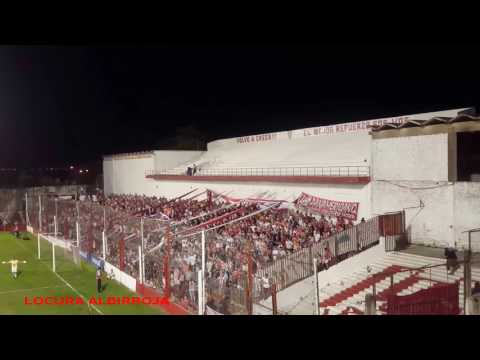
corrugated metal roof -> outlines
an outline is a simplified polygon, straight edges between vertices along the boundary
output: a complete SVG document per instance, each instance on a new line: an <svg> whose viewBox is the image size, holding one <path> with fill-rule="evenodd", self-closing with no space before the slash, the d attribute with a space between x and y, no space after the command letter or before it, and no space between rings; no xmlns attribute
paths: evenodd
<svg viewBox="0 0 480 360"><path fill-rule="evenodd" d="M428 120L407 120L406 122L399 124L390 123L379 126L370 126L370 129L374 132L385 130L397 129L415 127L424 127L429 125L444 124L450 124L462 122L473 121L480 121L480 117L463 114L453 118L443 117L435 117Z"/></svg>

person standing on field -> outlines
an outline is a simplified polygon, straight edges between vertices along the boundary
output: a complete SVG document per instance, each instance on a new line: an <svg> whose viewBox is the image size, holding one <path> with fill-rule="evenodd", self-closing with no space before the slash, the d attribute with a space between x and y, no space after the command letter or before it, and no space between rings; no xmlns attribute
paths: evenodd
<svg viewBox="0 0 480 360"><path fill-rule="evenodd" d="M97 286L97 292L100 293L101 293L102 288L101 287L101 271L100 267L98 267L96 272Z"/></svg>
<svg viewBox="0 0 480 360"><path fill-rule="evenodd" d="M17 279L18 275L18 264L21 263L27 263L26 261L22 261L13 259L12 260L6 261L2 261L2 264L11 264L11 272L14 279Z"/></svg>

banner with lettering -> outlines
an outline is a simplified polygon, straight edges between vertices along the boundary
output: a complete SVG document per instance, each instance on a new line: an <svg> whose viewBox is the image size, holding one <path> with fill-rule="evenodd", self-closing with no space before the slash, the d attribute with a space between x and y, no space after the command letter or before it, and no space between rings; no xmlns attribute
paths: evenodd
<svg viewBox="0 0 480 360"><path fill-rule="evenodd" d="M425 113L386 118L366 120L362 121L324 126L301 129L286 131L246 136L229 139L217 140L208 144L210 148L211 144L215 146L221 145L246 144L250 145L283 140L291 140L314 136L320 136L349 133L367 133L372 126L381 126L387 124L393 124L400 125L410 120L427 120L436 117L456 117L462 112L470 110L468 108L455 109L435 112Z"/></svg>
<svg viewBox="0 0 480 360"><path fill-rule="evenodd" d="M308 208L310 210L326 216L336 217L340 217L345 218L351 220L357 220L357 216L359 203L357 202L347 202L330 200L321 198L304 193L302 193L299 198L294 201L295 206Z"/></svg>

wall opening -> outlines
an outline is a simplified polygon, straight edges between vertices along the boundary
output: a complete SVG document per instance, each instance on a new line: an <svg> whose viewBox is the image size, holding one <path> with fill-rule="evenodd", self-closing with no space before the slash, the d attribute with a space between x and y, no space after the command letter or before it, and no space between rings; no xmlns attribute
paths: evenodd
<svg viewBox="0 0 480 360"><path fill-rule="evenodd" d="M458 181L476 181L480 182L480 131L475 132L463 132L457 133L457 177Z"/></svg>

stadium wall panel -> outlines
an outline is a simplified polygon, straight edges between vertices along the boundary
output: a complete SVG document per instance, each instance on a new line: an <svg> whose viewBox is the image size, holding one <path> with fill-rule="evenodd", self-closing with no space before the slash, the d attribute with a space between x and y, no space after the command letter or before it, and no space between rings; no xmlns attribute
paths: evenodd
<svg viewBox="0 0 480 360"><path fill-rule="evenodd" d="M114 160L112 159L104 159L103 164L103 169L104 189L104 193L108 195L114 193L114 177L115 175L113 166Z"/></svg>
<svg viewBox="0 0 480 360"><path fill-rule="evenodd" d="M381 213L405 209L407 230L412 243L435 246L449 246L460 248L467 246L467 235L464 231L480 227L480 182L442 182L424 181L420 182L408 181L399 182L387 181L375 181L371 183L372 189L372 213ZM480 252L480 233L472 235L472 248Z"/></svg>
<svg viewBox="0 0 480 360"><path fill-rule="evenodd" d="M205 151L180 151L174 150L170 151L166 150L167 151L154 151L155 163L154 169L157 170L168 169L176 167L182 165L187 166L197 161L204 152Z"/></svg>
<svg viewBox="0 0 480 360"><path fill-rule="evenodd" d="M455 246L455 241L454 228L455 224L454 213L454 183L431 181L375 181L371 183L372 189L372 202L373 206L372 211L379 214L389 212L400 211L405 209L406 219L406 227L410 238L413 243L435 246Z"/></svg>
<svg viewBox="0 0 480 360"><path fill-rule="evenodd" d="M455 231L455 242L461 246L468 246L467 235L464 231L476 228L480 228L480 182L456 182L454 189L454 209ZM472 248L476 251L480 251L480 233L474 233L472 236Z"/></svg>
<svg viewBox="0 0 480 360"><path fill-rule="evenodd" d="M399 181L403 180L416 181L449 181L449 137L447 133L434 135L401 137L395 138L377 139L373 140L372 150L373 158L373 180L392 180Z"/></svg>
<svg viewBox="0 0 480 360"><path fill-rule="evenodd" d="M154 182L151 180L146 178L146 173L154 168L154 157L152 153L151 155L135 158L113 158L111 181L107 175L104 181L105 184L112 183L112 193L117 194L140 194L151 195L153 190ZM108 160L104 160L104 164L108 167Z"/></svg>
<svg viewBox="0 0 480 360"><path fill-rule="evenodd" d="M209 151L205 153L197 163L200 168L234 168L238 167L253 168L271 167L330 166L369 166L371 154L371 140L367 131L351 133L327 134L317 136L307 136L297 139L289 138L272 141L248 143L228 143L221 146L215 146L209 147Z"/></svg>

